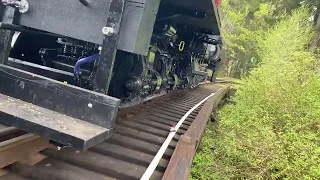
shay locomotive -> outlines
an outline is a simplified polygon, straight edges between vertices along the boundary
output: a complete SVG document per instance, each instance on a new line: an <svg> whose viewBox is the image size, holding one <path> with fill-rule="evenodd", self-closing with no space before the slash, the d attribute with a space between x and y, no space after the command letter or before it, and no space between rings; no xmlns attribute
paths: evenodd
<svg viewBox="0 0 320 180"><path fill-rule="evenodd" d="M172 90L182 88L192 88L211 78L220 59L221 46L220 25L217 7L220 1L203 0L60 0L3 0L0 9L1 15L0 37L0 78L1 82L0 93L22 103L26 102L45 111L50 110L46 114L47 121L38 123L38 119L22 117L21 112L12 112L6 107L0 107L0 122L21 128L49 138L59 143L82 149L90 147L108 137L113 127L118 108L137 103ZM79 129L76 125L63 130L57 126L56 118L59 114L82 123L95 126L88 138L70 131ZM63 124L68 124L69 120L65 119Z"/></svg>

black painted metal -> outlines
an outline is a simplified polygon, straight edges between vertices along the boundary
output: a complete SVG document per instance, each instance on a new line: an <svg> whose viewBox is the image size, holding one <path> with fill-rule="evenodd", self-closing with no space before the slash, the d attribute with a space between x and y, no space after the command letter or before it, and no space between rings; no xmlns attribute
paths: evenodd
<svg viewBox="0 0 320 180"><path fill-rule="evenodd" d="M130 0L125 3L125 6L122 21L119 39L118 49L128 52L134 53L136 54L147 55L149 48L152 35L156 18L160 4L160 0Z"/></svg>
<svg viewBox="0 0 320 180"><path fill-rule="evenodd" d="M0 88L1 102L8 101L14 99L21 104L15 108L15 102L8 102L0 110L0 118L1 122L11 126L18 127L25 130L48 138L59 143L75 147L81 149L86 149L105 139L110 136L110 132L113 128L116 115L118 111L120 100L106 95L111 78L117 47L118 38L121 20L124 4L124 0L111 0L106 2L101 0L88 3L88 1L55 1L47 0L43 1L29 0L30 8L28 13L14 17L15 9L7 6L3 13L2 28L11 30L0 29L0 37L2 37L0 44L0 80L1 84ZM102 45L101 57L97 67L95 82L95 89L103 94L68 85L74 81L72 73L61 71L31 63L25 62L11 58L8 60L11 47L11 42L14 30L25 30L19 25L24 25L27 29L34 28L39 30L46 31L96 43ZM29 112L24 109L17 109L24 104L30 105L34 108L39 110L41 114L36 114L32 111ZM105 26L113 28L113 34L103 37L102 28ZM65 129L61 129L60 123L67 125ZM2 65L7 63L11 66ZM41 74L41 76L35 74Z"/></svg>
<svg viewBox="0 0 320 180"><path fill-rule="evenodd" d="M102 44L103 39L102 28L105 26L106 20L109 16L109 9L111 0L98 0L90 1L87 6L83 5L83 2L76 0L28 0L29 4L29 8L28 12L17 17L17 25L22 25L28 27L74 38L98 44Z"/></svg>
<svg viewBox="0 0 320 180"><path fill-rule="evenodd" d="M117 113L120 100L112 97L73 86L41 76L4 65L0 65L0 80L1 84L0 89L0 93L15 98L20 99L27 102L75 118L100 126L106 128L113 128L115 118Z"/></svg>
<svg viewBox="0 0 320 180"><path fill-rule="evenodd" d="M38 135L46 137L56 142L83 150L91 147L109 137L110 133L114 126L115 120L118 110L120 100L109 96L73 86L18 69L4 65L0 65L0 80L1 84L0 89L0 105L0 122L10 126L17 127ZM28 67L34 70L38 67ZM50 72L52 76L56 72ZM9 62L12 63L12 58Z"/></svg>
<svg viewBox="0 0 320 180"><path fill-rule="evenodd" d="M22 26L9 23L5 23L1 22L0 25L0 29L10 30L13 31L26 32L34 34L44 35L48 36L63 37L64 37L63 35L59 35L51 33L50 33L43 31L37 30L30 28Z"/></svg>
<svg viewBox="0 0 320 180"><path fill-rule="evenodd" d="M191 10L195 12L199 15L199 14L206 13L206 17L204 18L200 18L189 16L184 14L180 14L172 18L173 20L179 24L195 27L203 30L208 32L206 33L211 33L215 35L220 35L220 23L218 11L215 4L215 1L211 0L203 0L199 1L191 0L163 0L162 3L171 6L175 9L176 9L176 7L185 9L186 10Z"/></svg>
<svg viewBox="0 0 320 180"><path fill-rule="evenodd" d="M184 8L189 9L196 11L200 11L212 14L213 13L215 13L211 10L213 10L213 7L215 7L215 1L211 0L202 0L198 1L190 0L163 0L163 3L167 3L172 5L175 6Z"/></svg>
<svg viewBox="0 0 320 180"><path fill-rule="evenodd" d="M0 105L0 123L5 124L9 126L13 126L27 131L47 138L62 145L70 146L81 150L85 150L99 143L108 138L111 134L112 130L105 128L77 119L34 105L27 103L27 102L0 94L0 101L2 102Z"/></svg>
<svg viewBox="0 0 320 180"><path fill-rule="evenodd" d="M53 79L70 84L75 85L76 81L75 82L74 74L72 73L56 69L32 63L12 58L9 58L7 62L7 65L26 71L47 77Z"/></svg>
<svg viewBox="0 0 320 180"><path fill-rule="evenodd" d="M90 3L86 0L79 0L84 6L88 6L89 4Z"/></svg>
<svg viewBox="0 0 320 180"><path fill-rule="evenodd" d="M12 37L14 33L14 31L0 29L0 64L6 64L10 52L11 46ZM5 7L2 18L2 23L12 24L14 20L14 15L16 10L12 7Z"/></svg>
<svg viewBox="0 0 320 180"><path fill-rule="evenodd" d="M1 21L4 14L5 7L4 4L0 3L0 17Z"/></svg>
<svg viewBox="0 0 320 180"><path fill-rule="evenodd" d="M188 26L189 26L204 30L202 31L211 34L220 35L220 24L219 26L217 25L219 22L215 15L210 15L204 19L201 19L182 15L173 20L176 21L178 23Z"/></svg>
<svg viewBox="0 0 320 180"><path fill-rule="evenodd" d="M110 4L109 15L107 21L106 27L109 27L113 29L113 32L109 35L105 35L103 42L101 53L100 57L96 64L97 69L95 73L94 87L94 91L105 94L107 94L112 76L112 73L117 50L117 47L119 34L121 22L124 6L124 0L111 0Z"/></svg>

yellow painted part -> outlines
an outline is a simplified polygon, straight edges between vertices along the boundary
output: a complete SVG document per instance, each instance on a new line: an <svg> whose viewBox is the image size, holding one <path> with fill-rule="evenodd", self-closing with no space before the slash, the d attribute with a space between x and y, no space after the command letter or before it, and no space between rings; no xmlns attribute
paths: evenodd
<svg viewBox="0 0 320 180"><path fill-rule="evenodd" d="M160 78L158 78L157 82L159 85L162 84L162 79Z"/></svg>
<svg viewBox="0 0 320 180"><path fill-rule="evenodd" d="M185 42L183 41L181 41L178 46L179 47L179 51L183 51L185 46Z"/></svg>
<svg viewBox="0 0 320 180"><path fill-rule="evenodd" d="M149 51L148 56L148 60L150 64L153 64L155 59L155 53L153 51Z"/></svg>
<svg viewBox="0 0 320 180"><path fill-rule="evenodd" d="M169 31L175 34L176 34L177 30L176 32L176 29L171 26L170 27Z"/></svg>
<svg viewBox="0 0 320 180"><path fill-rule="evenodd" d="M207 69L208 77L212 77L213 73L213 71L209 69Z"/></svg>

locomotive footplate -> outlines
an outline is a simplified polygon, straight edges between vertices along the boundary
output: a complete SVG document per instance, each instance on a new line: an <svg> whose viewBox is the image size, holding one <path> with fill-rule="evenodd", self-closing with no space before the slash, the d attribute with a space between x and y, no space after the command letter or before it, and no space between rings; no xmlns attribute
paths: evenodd
<svg viewBox="0 0 320 180"><path fill-rule="evenodd" d="M101 142L109 137L111 133L119 106L120 100L109 96L70 85L28 72L4 65L0 65L0 123L10 126L13 126L24 130L47 138L62 145L71 146L78 149L83 150L87 149Z"/></svg>

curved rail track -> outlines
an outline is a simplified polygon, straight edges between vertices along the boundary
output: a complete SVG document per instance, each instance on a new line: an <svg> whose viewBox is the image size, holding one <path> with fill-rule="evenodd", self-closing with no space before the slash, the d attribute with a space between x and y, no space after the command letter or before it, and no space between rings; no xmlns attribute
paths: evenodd
<svg viewBox="0 0 320 180"><path fill-rule="evenodd" d="M189 91L183 90L170 93L164 96L137 106L126 109L122 109L118 114L113 136L109 139L95 146L87 151L81 152L71 148L63 148L60 150L49 148L42 150L39 147L40 155L43 160L33 166L27 165L18 160L14 163L2 169L7 173L0 177L0 179L19 180L30 179L49 180L47 179L62 180L89 180L124 179L140 179L155 156L169 133L171 127L175 126L182 116L195 105L212 93L217 91L220 87L212 85L204 85ZM179 139L188 129L198 114L202 107L200 106L188 116L174 137L153 174L151 179L162 179ZM0 162L7 157L1 156L1 144L14 139L21 140L21 137L29 139L31 135L26 132L13 128L4 127L0 126ZM36 147L40 142L39 137L29 141L34 143L38 138L39 142L31 146ZM20 149L18 153L26 151L27 147Z"/></svg>

